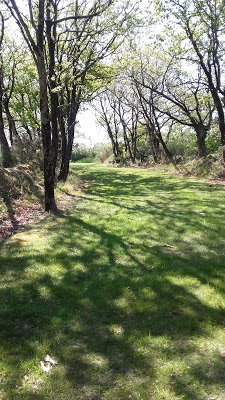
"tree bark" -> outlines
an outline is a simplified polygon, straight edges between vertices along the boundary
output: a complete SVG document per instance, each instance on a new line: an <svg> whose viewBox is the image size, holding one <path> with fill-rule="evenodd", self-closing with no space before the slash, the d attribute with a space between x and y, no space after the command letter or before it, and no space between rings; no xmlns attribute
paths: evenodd
<svg viewBox="0 0 225 400"><path fill-rule="evenodd" d="M45 3L44 0L39 0L39 14L38 18L37 41L37 65L39 81L40 106L41 122L41 127L43 148L44 170L45 203L45 211L49 212L50 211L55 212L57 209L55 201L54 186L55 188L55 151L52 146L52 135L51 128L50 115L48 101L48 89L46 67L45 63L44 48L44 7Z"/></svg>
<svg viewBox="0 0 225 400"><path fill-rule="evenodd" d="M198 153L198 157L201 158L205 157L207 154L206 141L207 133L207 129L203 126L196 126L193 128L195 128L197 139L197 145Z"/></svg>
<svg viewBox="0 0 225 400"><path fill-rule="evenodd" d="M63 147L64 146L66 146L66 148L64 147L62 155L60 172L58 178L59 181L66 181L69 173L69 165L72 154L73 145L74 137L74 131L76 120L77 114L79 109L80 103L81 102L77 101L77 96L79 99L80 95L80 88L78 91L78 95L76 85L73 85L72 91L70 95L68 91L68 95L70 98L67 99L68 108L67 135L66 140L64 139Z"/></svg>
<svg viewBox="0 0 225 400"><path fill-rule="evenodd" d="M150 145L152 151L152 155L153 157L154 163L159 163L159 156L158 158L159 150L159 139L155 136L154 131L154 127L150 126L150 123L147 123L147 128Z"/></svg>
<svg viewBox="0 0 225 400"><path fill-rule="evenodd" d="M55 181L55 151L52 149L51 132L50 116L48 104L47 87L47 79L45 69L43 65L44 63L44 58L40 57L38 60L39 80L40 96L41 127L43 148L44 170L44 176L45 198L45 211L56 211L56 206L54 193Z"/></svg>
<svg viewBox="0 0 225 400"><path fill-rule="evenodd" d="M3 100L5 112L8 121L8 125L10 137L11 146L12 144L13 146L14 140L16 137L18 141L21 145L21 140L19 136L17 131L15 122L10 112L9 105L9 98L5 95Z"/></svg>
<svg viewBox="0 0 225 400"><path fill-rule="evenodd" d="M6 168L11 167L13 164L10 148L7 140L5 135L4 128L4 122L2 116L2 106L0 103L0 142L1 146L2 162L3 167ZM1 99L0 102L1 104Z"/></svg>
<svg viewBox="0 0 225 400"><path fill-rule="evenodd" d="M3 115L3 73L2 60L0 55L0 139L2 158L2 163L3 167L7 168L12 166L13 164L12 155L11 157L11 152L5 133Z"/></svg>
<svg viewBox="0 0 225 400"><path fill-rule="evenodd" d="M66 168L65 165L67 146L67 138L65 122L65 118L63 110L64 108L64 104L63 93L61 96L61 100L59 106L58 114L58 118L60 134L61 143L60 154L61 162L60 167L60 171L58 176L58 180L61 181L65 180L64 179L63 172Z"/></svg>

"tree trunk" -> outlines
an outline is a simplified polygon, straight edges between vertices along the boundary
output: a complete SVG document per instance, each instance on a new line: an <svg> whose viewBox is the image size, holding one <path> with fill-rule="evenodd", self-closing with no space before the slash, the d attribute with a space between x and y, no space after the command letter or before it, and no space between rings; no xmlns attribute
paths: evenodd
<svg viewBox="0 0 225 400"><path fill-rule="evenodd" d="M13 164L11 153L8 142L5 135L4 128L4 124L1 111L2 106L0 104L0 142L1 146L2 162L3 167L6 168L11 167Z"/></svg>
<svg viewBox="0 0 225 400"><path fill-rule="evenodd" d="M57 209L55 199L54 186L55 188L55 168L56 164L55 157L55 150L52 145L53 140L52 137L51 122L48 101L48 83L46 69L44 50L44 22L45 18L44 14L45 8L45 0L39 0L39 9L37 35L37 47L36 52L39 83L40 104L41 124L41 128L43 148L44 170L44 178L45 200L45 211L49 212L50 211L55 212Z"/></svg>
<svg viewBox="0 0 225 400"><path fill-rule="evenodd" d="M161 143L162 146L166 155L166 156L170 162L174 162L173 159L173 155L168 148L165 142L162 137L161 133L159 132L156 133L160 143Z"/></svg>
<svg viewBox="0 0 225 400"><path fill-rule="evenodd" d="M117 137L114 138L113 132L109 123L106 116L105 120L107 128L107 132L111 142L112 148L113 153L115 162L118 163L120 162L120 151L118 142Z"/></svg>
<svg viewBox="0 0 225 400"><path fill-rule="evenodd" d="M57 159L58 153L58 108L59 104L57 91L55 91L57 84L56 80L55 65L55 57L56 35L56 25L54 25L51 16L51 2L48 0L46 10L47 17L46 24L46 33L48 45L49 60L48 71L48 78L50 90L50 111L51 129L51 133L52 143L51 143L54 168L56 168ZM54 10L54 18L57 18L57 7L53 6Z"/></svg>
<svg viewBox="0 0 225 400"><path fill-rule="evenodd" d="M72 154L73 145L74 137L74 130L76 119L80 104L79 101L76 101L77 94L76 92L77 88L74 84L70 98L70 101L68 101L69 106L68 107L68 120L67 127L68 131L67 136L67 143L66 150L62 155L61 165L60 172L58 178L58 180L64 181L64 183L67 179L69 171L69 165ZM78 98L80 94L81 93L78 93ZM69 97L69 92L68 95Z"/></svg>
<svg viewBox="0 0 225 400"><path fill-rule="evenodd" d="M44 55L43 57L43 53L38 59L39 91L40 89L40 102L41 124L42 139L43 147L44 169L44 177L45 199L45 211L51 211L55 212L57 209L55 201L54 189L55 185L55 152L52 146L51 132L50 115L48 106L47 83L47 78L45 68Z"/></svg>
<svg viewBox="0 0 225 400"><path fill-rule="evenodd" d="M205 157L207 154L207 150L205 140L206 142L207 130L204 126L196 126L198 127L194 127L196 132L197 140L198 157L201 158Z"/></svg>
<svg viewBox="0 0 225 400"><path fill-rule="evenodd" d="M224 162L225 160L225 119L223 105L221 100L216 89L213 85L213 84L210 79L209 83L210 84L210 89L218 115L220 135L220 140L222 148L222 158Z"/></svg>
<svg viewBox="0 0 225 400"><path fill-rule="evenodd" d="M126 130L126 126L124 122L122 120L121 123L122 121L123 131L123 135L125 146L126 152L126 154L128 149L128 151L129 159L134 163L135 161L132 151L130 144L130 142L128 138Z"/></svg>
<svg viewBox="0 0 225 400"><path fill-rule="evenodd" d="M62 158L60 172L58 178L59 181L63 181L64 182L67 180L69 172L69 165L72 153L73 144L74 136L74 132L75 120L74 122L68 129L68 139L66 148L64 152L64 154L62 154Z"/></svg>
<svg viewBox="0 0 225 400"><path fill-rule="evenodd" d="M12 166L13 164L10 148L7 139L5 135L4 125L3 116L3 74L2 61L0 58L0 142L1 146L2 162L3 167L7 168Z"/></svg>
<svg viewBox="0 0 225 400"><path fill-rule="evenodd" d="M19 143L21 143L21 140L18 134L16 127L15 122L10 112L9 107L9 100L7 96L4 96L4 107L6 115L8 122L9 131L10 135L10 141L12 146L14 142L15 137L16 138L17 138Z"/></svg>
<svg viewBox="0 0 225 400"><path fill-rule="evenodd" d="M147 123L147 128L149 140L152 152L154 162L157 163L159 163L159 159L158 155L159 151L159 141L157 137L155 136L154 131L154 127L150 126L150 123Z"/></svg>
<svg viewBox="0 0 225 400"><path fill-rule="evenodd" d="M67 147L67 139L65 123L65 119L63 113L63 105L64 107L63 100L63 94L62 97L61 102L59 106L58 118L60 133L61 141L61 145L60 154L61 158L60 171L58 176L58 180L60 181L64 181L64 171L66 168L65 164Z"/></svg>

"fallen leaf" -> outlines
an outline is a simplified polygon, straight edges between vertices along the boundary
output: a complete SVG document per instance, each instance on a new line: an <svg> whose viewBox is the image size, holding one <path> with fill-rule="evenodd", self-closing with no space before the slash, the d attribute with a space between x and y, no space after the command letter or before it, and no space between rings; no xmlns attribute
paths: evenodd
<svg viewBox="0 0 225 400"><path fill-rule="evenodd" d="M52 365L48 362L45 366L45 363L42 361L40 362L42 370L47 373L52 369Z"/></svg>
<svg viewBox="0 0 225 400"><path fill-rule="evenodd" d="M56 361L47 354L44 360L47 362L48 362L53 365L57 365L59 363Z"/></svg>

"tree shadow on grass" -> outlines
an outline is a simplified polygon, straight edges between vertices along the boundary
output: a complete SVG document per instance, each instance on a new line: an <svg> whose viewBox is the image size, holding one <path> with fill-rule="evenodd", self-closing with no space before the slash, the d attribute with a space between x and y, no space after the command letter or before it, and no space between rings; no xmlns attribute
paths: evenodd
<svg viewBox="0 0 225 400"><path fill-rule="evenodd" d="M174 398L203 399L198 387L205 384L208 374L205 362L205 351L199 353L194 340L206 340L210 336L209 325L219 329L225 313L222 307L210 305L201 299L194 291L191 284L186 286L173 279L181 277L195 279L195 283L213 287L216 279L220 293L224 296L224 255L216 259L210 252L205 255L190 246L188 253L176 252L176 248L160 245L150 246L148 242L134 241L130 238L124 238L119 232L107 231L102 224L98 226L79 217L80 207L76 216L60 215L55 221L55 225L45 228L46 248L40 249L21 241L19 235L2 249L0 260L2 283L1 290L0 333L4 371L2 378L5 399L62 399L66 398L83 399L122 399L131 398L156 399L155 390L161 366L169 362L188 361L189 371L171 374L169 385ZM216 351L208 359L207 367L211 372L208 385L224 387L223 362ZM32 374L40 368L39 363L47 353L56 358L60 364L52 373L36 382ZM164 218L170 216L170 229L179 233L179 224L182 214L173 219L169 212L161 207L160 214L161 224L158 229L163 230ZM149 204L149 211L156 213L156 206ZM90 216L96 211L88 210ZM29 379L24 383L25 374Z"/></svg>
<svg viewBox="0 0 225 400"><path fill-rule="evenodd" d="M174 192L181 193L183 199L185 195L185 190L197 190L202 193L207 192L214 192L215 189L220 192L224 192L225 188L224 184L215 184L211 182L204 182L200 180L191 178L184 178L180 179L175 176L167 174L161 174L150 171L149 176L146 177L146 170L129 170L129 172L125 169L108 168L108 172L105 167L93 170L89 167L75 165L72 171L75 175L79 173L80 180L86 184L82 187L82 191L93 195L98 195L100 196L106 194L107 198L111 196L121 196L126 195L138 197L144 195L145 197L148 192L154 191L171 196Z"/></svg>
<svg viewBox="0 0 225 400"><path fill-rule="evenodd" d="M43 357L43 349L54 355L65 368L65 379L73 386L75 399L81 392L84 399L91 393L92 398L99 398L119 380L120 376L131 375L154 379L157 352L153 350L151 356L151 343L148 356L141 352L136 343L147 337L169 337L174 354L181 352L182 343L190 337L203 336L207 334L201 324L205 320L215 324L225 316L223 310L211 308L200 301L197 297L169 281L166 277L168 273L185 271L185 261L173 255L172 267L170 257L157 249L157 256L165 259L170 267L163 272L139 262L118 236L110 234L77 218L64 217L61 221L61 226L58 232L59 237L64 231L64 238L74 243L74 230L79 238L87 232L99 237L101 251L107 254L107 261L99 261L99 254L95 248L86 250L86 243L73 246L79 254L70 255L60 250L60 240L56 239L52 245L52 254L32 255L32 260L35 265L46 263L46 273L39 278L32 278L24 284L26 269L30 267L30 258L21 257L19 263L17 258L2 256L1 265L13 273L16 260L16 273L20 275L22 282L8 289L2 288L1 295L7 310L2 309L1 335L3 348L8 349L10 356L6 363L14 372L14 376L11 380L11 388L21 384L21 378L26 372L25 366L30 359ZM63 273L58 281L47 270L53 256L55 264L63 267ZM130 260L131 267L122 265L116 260L116 256L118 245ZM173 313L178 304L183 310L181 314ZM196 351L187 345L186 352ZM212 269L218 268L218 264L213 262ZM82 270L76 269L76 265L82 265ZM18 366L18 359L22 360L22 364ZM199 271L195 271L195 276L199 276ZM13 398L9 391L8 398ZM177 342L182 336L182 342ZM177 390L182 386L180 382ZM216 377L221 375L215 372Z"/></svg>

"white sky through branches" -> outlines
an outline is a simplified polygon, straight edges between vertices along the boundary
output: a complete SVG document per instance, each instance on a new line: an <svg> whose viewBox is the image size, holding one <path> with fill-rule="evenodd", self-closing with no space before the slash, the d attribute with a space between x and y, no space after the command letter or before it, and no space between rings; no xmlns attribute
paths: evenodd
<svg viewBox="0 0 225 400"><path fill-rule="evenodd" d="M88 107L85 111L81 111L78 115L77 119L78 121L78 135L77 135L75 130L75 143L83 143L88 146L92 147L94 144L101 143L105 143L109 142L109 140L106 131L97 124L97 121L94 112L89 108Z"/></svg>

